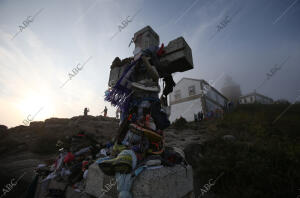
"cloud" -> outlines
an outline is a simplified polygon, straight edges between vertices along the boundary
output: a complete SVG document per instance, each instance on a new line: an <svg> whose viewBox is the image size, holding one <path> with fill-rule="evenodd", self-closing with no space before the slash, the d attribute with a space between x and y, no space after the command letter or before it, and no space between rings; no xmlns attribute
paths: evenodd
<svg viewBox="0 0 300 198"><path fill-rule="evenodd" d="M1 111L0 120L9 126L19 125L29 114L33 115L42 106L46 107L37 115L36 119L39 120L45 119L51 116L71 117L81 112L85 105L88 104L95 109L98 106L104 106L104 102L101 102L100 94L91 89L87 89L86 85L88 84L85 80L80 77L81 73L79 73L62 89L59 88L62 82L67 79L68 74L73 67L68 67L70 70L68 71L62 67L63 63L69 62L54 51L46 47L42 41L38 39L36 35L28 29L27 35L21 35L20 40L10 41L9 34L1 30L0 35L1 38L0 43L5 44L0 46L0 63L1 67L0 76L0 84L2 92L0 92L0 101ZM92 66L92 61L85 66L82 72L87 68ZM30 51L25 49L30 48ZM86 60L82 60L82 63Z"/></svg>

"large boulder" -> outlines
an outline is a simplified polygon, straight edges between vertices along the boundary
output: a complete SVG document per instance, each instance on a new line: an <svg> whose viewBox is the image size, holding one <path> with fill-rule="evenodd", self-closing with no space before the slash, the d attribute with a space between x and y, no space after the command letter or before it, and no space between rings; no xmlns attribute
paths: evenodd
<svg viewBox="0 0 300 198"><path fill-rule="evenodd" d="M85 190L87 193L96 197L100 197L100 196L102 192L104 176L105 176L103 172L100 169L96 163L94 163L90 166L89 166L87 179L86 184L86 186Z"/></svg>
<svg viewBox="0 0 300 198"><path fill-rule="evenodd" d="M8 135L7 128L5 125L0 125L0 137L1 139L7 136Z"/></svg>
<svg viewBox="0 0 300 198"><path fill-rule="evenodd" d="M2 131L6 131L8 129L7 126L3 125L0 125L0 133Z"/></svg>
<svg viewBox="0 0 300 198"><path fill-rule="evenodd" d="M224 135L222 138L223 140L228 141L235 141L236 139L236 137L232 135Z"/></svg>
<svg viewBox="0 0 300 198"><path fill-rule="evenodd" d="M43 121L33 121L35 122L30 122L30 127L39 128L43 128L45 124Z"/></svg>
<svg viewBox="0 0 300 198"><path fill-rule="evenodd" d="M146 197L153 198L157 197L172 198L180 198L184 197L193 192L193 171L191 166L185 167L178 165L174 167L165 167L158 169L151 170L147 170L143 172L138 176L134 182L133 187L132 193L134 198L142 197Z"/></svg>
<svg viewBox="0 0 300 198"><path fill-rule="evenodd" d="M158 169L146 170L136 177L133 183L132 188L132 193L134 198L154 198L158 197L171 198L181 198L186 197L193 196L193 171L191 166L184 167L180 165L177 165L173 167L163 167ZM116 183L114 177L107 176L101 171L96 163L93 163L89 168L85 191L88 194L96 197L100 197L102 193L103 189L105 189L105 185L110 185L110 190L101 197L106 198L113 198L118 196L116 185L112 185Z"/></svg>

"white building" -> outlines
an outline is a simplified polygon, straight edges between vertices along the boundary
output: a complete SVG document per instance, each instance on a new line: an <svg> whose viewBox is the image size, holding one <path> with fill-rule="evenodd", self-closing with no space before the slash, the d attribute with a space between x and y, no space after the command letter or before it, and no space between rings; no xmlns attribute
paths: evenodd
<svg viewBox="0 0 300 198"><path fill-rule="evenodd" d="M217 109L226 108L227 106L228 99L224 96L217 90L213 87L209 85L206 81L198 79L183 78L175 85L173 92L169 95L170 111L170 115L169 120L172 122L181 117L183 117L188 121L194 121L194 115L201 111L205 114L210 111L214 111Z"/></svg>
<svg viewBox="0 0 300 198"><path fill-rule="evenodd" d="M273 103L273 99L272 99L268 97L255 92L255 91L253 92L243 96L241 96L239 100L240 104L249 104L254 103L267 104L271 104Z"/></svg>

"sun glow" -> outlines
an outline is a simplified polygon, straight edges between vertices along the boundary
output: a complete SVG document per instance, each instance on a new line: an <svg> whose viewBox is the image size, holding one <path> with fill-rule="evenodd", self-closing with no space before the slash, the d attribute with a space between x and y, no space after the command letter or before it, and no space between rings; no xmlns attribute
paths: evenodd
<svg viewBox="0 0 300 198"><path fill-rule="evenodd" d="M45 95L29 94L22 100L19 103L18 107L21 113L24 118L25 119L40 120L42 120L51 117L54 113L54 107L51 101L51 98Z"/></svg>

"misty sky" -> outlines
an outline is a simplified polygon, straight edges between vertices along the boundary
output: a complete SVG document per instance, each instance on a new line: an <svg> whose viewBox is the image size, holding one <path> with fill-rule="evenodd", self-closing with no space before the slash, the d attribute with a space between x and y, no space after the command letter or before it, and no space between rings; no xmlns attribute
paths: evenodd
<svg viewBox="0 0 300 198"><path fill-rule="evenodd" d="M218 79L215 83L216 88L221 89L225 75L231 76L233 80L241 86L242 93L246 94L255 90L274 99L285 98L292 102L300 95L300 1L296 0L162 0L143 1L139 0L28 0L24 1L10 0L0 0L0 123L10 127L20 125L27 116L36 114L35 120L43 120L50 117L72 117L83 113L84 107L89 107L91 115L99 115L106 105L109 110L109 116L115 116L115 109L108 103L104 102L104 92L107 88L110 66L113 60L117 56L124 58L131 56L135 45L128 46L134 33L148 24L160 35L160 42L165 44L182 35L191 47L193 53L194 69L183 73L175 73L174 78L177 83L182 77L205 79L212 82ZM62 87L74 67L87 61L91 57L81 70L69 81ZM122 21L137 14L128 25L112 38ZM25 19L38 13L32 22L20 32L20 27ZM287 60L267 81L267 73L275 66L282 63ZM217 27L226 17L231 20L218 32Z"/></svg>

